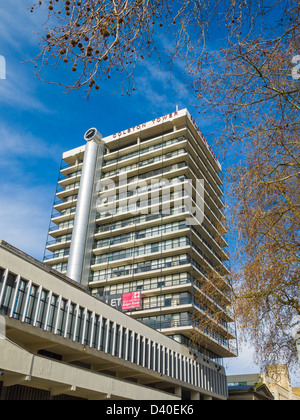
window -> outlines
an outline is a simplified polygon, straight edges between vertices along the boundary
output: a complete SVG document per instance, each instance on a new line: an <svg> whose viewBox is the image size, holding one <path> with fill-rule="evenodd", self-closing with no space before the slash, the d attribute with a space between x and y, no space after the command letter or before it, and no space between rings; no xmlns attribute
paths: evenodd
<svg viewBox="0 0 300 420"><path fill-rule="evenodd" d="M84 344L89 345L90 345L90 338L92 323L92 314L89 310L87 313L85 325Z"/></svg>
<svg viewBox="0 0 300 420"><path fill-rule="evenodd" d="M18 290L17 296L15 304L14 317L20 320L23 314L26 299L26 295L27 287L26 287L28 283L22 280L20 280Z"/></svg>
<svg viewBox="0 0 300 420"><path fill-rule="evenodd" d="M123 329L122 343L122 347L121 358L125 359L126 346L127 336L127 330L125 330Z"/></svg>
<svg viewBox="0 0 300 420"><path fill-rule="evenodd" d="M13 294L15 282L15 277L13 274L9 273L7 279L4 291L1 307L1 313L8 315L10 311L12 303L14 292Z"/></svg>
<svg viewBox="0 0 300 420"><path fill-rule="evenodd" d="M159 366L160 350L159 352L160 347L159 344L155 344L154 353L155 351L155 361L154 370L158 372L159 370Z"/></svg>
<svg viewBox="0 0 300 420"><path fill-rule="evenodd" d="M41 328L45 327L44 326L47 308L48 292L44 290L42 290L40 299L38 313L36 325Z"/></svg>
<svg viewBox="0 0 300 420"><path fill-rule="evenodd" d="M4 279L4 271L1 267L0 270L0 292L1 290Z"/></svg>
<svg viewBox="0 0 300 420"><path fill-rule="evenodd" d="M59 314L57 330L57 334L62 335L63 337L66 326L67 310L67 300L63 299L62 299L60 307Z"/></svg>
<svg viewBox="0 0 300 420"><path fill-rule="evenodd" d="M138 334L134 334L135 338L134 336L134 355L133 362L137 364L138 362L138 353L139 347L138 349L139 343L139 336Z"/></svg>
<svg viewBox="0 0 300 420"><path fill-rule="evenodd" d="M37 299L38 291L38 287L34 285L31 286L31 287L28 304L28 308L26 312L25 321L27 323L32 323L37 305Z"/></svg>
<svg viewBox="0 0 300 420"><path fill-rule="evenodd" d="M95 315L94 323L94 327L92 341L92 347L97 348L98 348L99 334L100 329L99 327L99 323L100 317L97 315Z"/></svg>
<svg viewBox="0 0 300 420"><path fill-rule="evenodd" d="M108 320L104 318L102 320L101 336L100 339L100 350L105 351L106 338L107 334L107 324Z"/></svg>
<svg viewBox="0 0 300 420"><path fill-rule="evenodd" d="M144 354L144 346L145 338L141 337L140 340L140 359L139 363L142 367L143 366Z"/></svg>
<svg viewBox="0 0 300 420"><path fill-rule="evenodd" d="M67 331L67 338L72 339L73 339L74 330L75 322L75 308L76 310L75 304L71 303L70 305L69 314L68 324Z"/></svg>
<svg viewBox="0 0 300 420"><path fill-rule="evenodd" d="M119 351L121 332L121 326L117 325L116 328L116 337L114 353L115 356L119 356Z"/></svg>
<svg viewBox="0 0 300 420"><path fill-rule="evenodd" d="M155 351L155 343L151 341L150 342L150 369L155 369L154 363Z"/></svg>
<svg viewBox="0 0 300 420"><path fill-rule="evenodd" d="M128 333L128 348L127 359L128 361L132 361L131 356L132 358L133 341L133 334L134 334L133 332L129 330Z"/></svg>
<svg viewBox="0 0 300 420"><path fill-rule="evenodd" d="M164 306L171 306L172 300L171 298L165 298Z"/></svg>
<svg viewBox="0 0 300 420"><path fill-rule="evenodd" d="M51 332L53 332L55 327L55 322L57 313L58 297L59 296L54 295L53 294L51 298L49 314L47 324L47 330Z"/></svg>
<svg viewBox="0 0 300 420"><path fill-rule="evenodd" d="M145 367L148 368L149 358L149 339L145 339Z"/></svg>
<svg viewBox="0 0 300 420"><path fill-rule="evenodd" d="M153 244L152 243L151 250L152 253L160 251L159 250L159 244L157 243Z"/></svg>
<svg viewBox="0 0 300 420"><path fill-rule="evenodd" d="M164 348L161 348L160 351L160 373L164 374L165 373L164 370Z"/></svg>
<svg viewBox="0 0 300 420"><path fill-rule="evenodd" d="M84 321L84 309L80 307L78 308L77 325L75 337L75 341L82 342L82 338Z"/></svg>
<svg viewBox="0 0 300 420"><path fill-rule="evenodd" d="M107 322L108 326L108 338L107 347L107 353L112 354L113 340L115 329L113 322L109 321Z"/></svg>

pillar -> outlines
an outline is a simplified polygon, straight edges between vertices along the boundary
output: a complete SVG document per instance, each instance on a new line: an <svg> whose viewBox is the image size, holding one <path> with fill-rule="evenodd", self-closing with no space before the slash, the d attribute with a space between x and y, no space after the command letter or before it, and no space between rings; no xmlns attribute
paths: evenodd
<svg viewBox="0 0 300 420"><path fill-rule="evenodd" d="M102 167L104 145L102 141L102 136L95 128L91 128L86 132L84 137L87 142L85 150L83 165L78 196L73 230L67 270L67 276L79 283L86 283L89 279L82 279L85 261L87 258L87 253L89 253L89 263L92 253L92 245L88 246L89 238L93 234L89 230L91 219L91 211L93 207L93 200L95 197L95 175L97 171L98 161L99 159Z"/></svg>

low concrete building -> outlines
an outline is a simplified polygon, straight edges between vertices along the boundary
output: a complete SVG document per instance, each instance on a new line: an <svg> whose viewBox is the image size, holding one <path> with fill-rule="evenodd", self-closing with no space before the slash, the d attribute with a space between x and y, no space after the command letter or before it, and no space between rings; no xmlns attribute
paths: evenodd
<svg viewBox="0 0 300 420"><path fill-rule="evenodd" d="M29 399L44 399L61 398L151 400L172 400L227 399L227 386L225 370L222 366L199 355L195 355L185 346L107 304L88 293L85 287L22 252L3 241L0 241L0 399Z"/></svg>
<svg viewBox="0 0 300 420"><path fill-rule="evenodd" d="M228 376L228 385L229 395L228 399L263 399L286 400L300 400L300 397L294 392L290 382L290 378L288 369L286 365L280 365L271 365L266 367L266 373L249 374L239 375L232 375ZM271 395L271 399L267 397Z"/></svg>
<svg viewBox="0 0 300 420"><path fill-rule="evenodd" d="M229 386L229 395L228 400L272 400L274 399L271 393L266 385L258 383L258 384L252 386L250 385L233 385Z"/></svg>

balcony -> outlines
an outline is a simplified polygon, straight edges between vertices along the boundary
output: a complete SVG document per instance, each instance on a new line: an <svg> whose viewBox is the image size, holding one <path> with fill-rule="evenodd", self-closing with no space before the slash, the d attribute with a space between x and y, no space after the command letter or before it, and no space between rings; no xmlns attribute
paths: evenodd
<svg viewBox="0 0 300 420"><path fill-rule="evenodd" d="M60 223L57 225L51 226L49 230L49 234L53 237L62 236L60 235L71 233L73 229L74 225L74 219L71 219L71 220L64 222Z"/></svg>
<svg viewBox="0 0 300 420"><path fill-rule="evenodd" d="M47 250L54 253L59 250L59 249L64 248L67 246L69 249L71 241L71 235L69 235L70 237L69 239L64 238L64 239L57 238L57 239L47 241L46 246Z"/></svg>
<svg viewBox="0 0 300 420"><path fill-rule="evenodd" d="M107 162L108 166L104 166L104 171L105 177L109 177L125 172L134 170L135 168L142 167L146 165L162 161L186 153L184 146L186 146L186 140L184 139L175 145L171 144L167 147L162 147L162 143L156 146L160 146L151 151L146 149L140 151L141 153L136 152L133 154L129 154L125 156L126 160L122 157ZM109 171L106 169L110 169Z"/></svg>
<svg viewBox="0 0 300 420"><path fill-rule="evenodd" d="M181 222L175 222L167 224L161 224L158 226L150 227L142 229L137 229L136 226L134 232L132 229L128 232L120 235L110 236L103 239L97 240L94 246L94 254L96 255L105 251L109 248L109 250L114 250L128 248L131 246L137 246L164 240L176 238L180 235L188 235L190 228L186 226L185 220Z"/></svg>
<svg viewBox="0 0 300 420"><path fill-rule="evenodd" d="M149 278L168 275L174 273L189 272L191 268L191 265L188 259L183 260L175 261L163 261L159 262L153 267L145 266L133 267L133 265L124 266L120 266L108 271L106 270L102 270L103 272L99 274L96 272L99 270L94 270L96 274L92 274L92 275L88 286L92 288L110 284L116 284L122 282L130 281L133 279L135 280L144 279L146 275L148 279Z"/></svg>
<svg viewBox="0 0 300 420"><path fill-rule="evenodd" d="M195 330L201 338L202 337L201 341L206 345L209 350L217 354L221 357L232 357L237 356L237 349L231 340L226 339L219 334L215 332L206 330L202 330L199 326L195 326L195 322L190 318L187 320L172 320L172 319L165 321L153 320L145 322L142 318L137 318L142 322L144 322L149 326L160 331L166 335L181 334L191 338L195 334Z"/></svg>
<svg viewBox="0 0 300 420"><path fill-rule="evenodd" d="M104 238L108 238L108 239L112 236L120 235L128 233L134 230L138 231L144 229L174 222L179 222L184 220L189 215L188 212L183 212L182 209L175 211L170 211L170 215L165 216L161 214L140 215L135 217L131 217L127 219L119 220L121 221L111 222L103 225L97 226L96 232L94 236L95 240Z"/></svg>
<svg viewBox="0 0 300 420"><path fill-rule="evenodd" d="M68 248L63 248L63 249L53 253L52 255L45 255L44 258L43 262L47 264L56 264L68 261L69 253L70 249Z"/></svg>
<svg viewBox="0 0 300 420"><path fill-rule="evenodd" d="M105 156L105 163L103 167L105 172L108 165L111 169L112 165L117 163L118 165L122 162L128 163L130 158L136 160L140 156L150 153L156 154L157 149L159 154L162 148L173 147L178 143L182 143L186 140L184 136L185 130L178 130L180 131L170 133L164 137L165 141L162 142L162 136L154 137L148 140L141 143L137 143L122 150L112 152L106 155ZM176 138L173 136L176 135Z"/></svg>
<svg viewBox="0 0 300 420"><path fill-rule="evenodd" d="M161 241L135 247L123 249L118 251L112 252L105 254L97 255L93 258L92 265L108 264L112 267L115 261L117 266L118 265L128 259L133 260L135 262L149 260L149 256L152 260L161 255L165 256L172 255L172 256L181 254L188 250L190 246L188 237L182 236L181 237L168 240Z"/></svg>

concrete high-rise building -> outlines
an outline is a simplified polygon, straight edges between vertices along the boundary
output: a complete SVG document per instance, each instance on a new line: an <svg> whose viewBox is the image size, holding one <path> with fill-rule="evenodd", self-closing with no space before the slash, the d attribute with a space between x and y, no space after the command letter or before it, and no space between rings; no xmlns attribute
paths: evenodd
<svg viewBox="0 0 300 420"><path fill-rule="evenodd" d="M46 249L44 262L89 289L92 294L188 347L193 351L219 362L226 357L236 356L234 319L228 308L231 302L231 289L227 278L230 274L224 211L222 170L219 162L188 111L183 109L103 138L96 128L89 129L85 135L86 144L63 154Z"/></svg>

